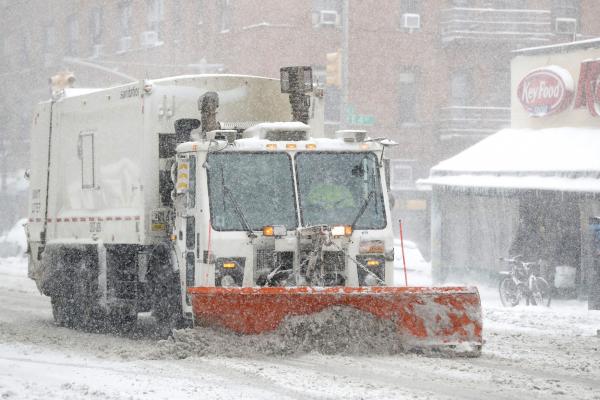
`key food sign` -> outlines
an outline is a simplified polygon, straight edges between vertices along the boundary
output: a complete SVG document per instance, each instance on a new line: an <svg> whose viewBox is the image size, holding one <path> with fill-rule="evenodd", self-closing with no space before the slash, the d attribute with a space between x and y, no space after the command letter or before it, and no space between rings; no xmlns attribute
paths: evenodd
<svg viewBox="0 0 600 400"><path fill-rule="evenodd" d="M517 88L517 95L521 104L531 117L543 117L557 114L569 108L574 101L573 109L586 108L593 117L600 117L600 59L583 61L580 66L579 78L576 86L570 73L564 68L554 65L532 70L521 80Z"/></svg>
<svg viewBox="0 0 600 400"><path fill-rule="evenodd" d="M542 117L559 113L567 108L572 102L574 91L574 82L570 73L563 68L556 66L549 66L542 68L536 69L528 73L521 81L517 89L517 95L522 105L532 117Z"/></svg>

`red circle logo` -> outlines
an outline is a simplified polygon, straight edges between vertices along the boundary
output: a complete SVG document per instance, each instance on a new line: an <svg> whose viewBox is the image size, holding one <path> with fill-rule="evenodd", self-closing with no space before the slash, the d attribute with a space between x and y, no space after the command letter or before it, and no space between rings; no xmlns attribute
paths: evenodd
<svg viewBox="0 0 600 400"><path fill-rule="evenodd" d="M563 68L556 66L551 66L538 69L532 71L522 79L517 89L517 95L521 103L531 116L536 117L542 117L558 113L566 109L573 99L574 85L572 77L568 71Z"/></svg>

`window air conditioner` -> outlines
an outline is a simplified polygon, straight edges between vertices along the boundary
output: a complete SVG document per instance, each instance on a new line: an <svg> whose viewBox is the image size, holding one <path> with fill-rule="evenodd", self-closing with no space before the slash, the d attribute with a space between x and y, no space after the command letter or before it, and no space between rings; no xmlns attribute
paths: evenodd
<svg viewBox="0 0 600 400"><path fill-rule="evenodd" d="M145 31L141 33L141 37L140 40L142 47L153 47L157 45L158 41L158 33L155 31Z"/></svg>
<svg viewBox="0 0 600 400"><path fill-rule="evenodd" d="M407 29L413 30L421 28L420 27L420 14L406 13L402 15L402 28Z"/></svg>
<svg viewBox="0 0 600 400"><path fill-rule="evenodd" d="M119 40L118 47L118 52L120 53L129 51L131 48L132 38L129 36L125 37L121 37Z"/></svg>
<svg viewBox="0 0 600 400"><path fill-rule="evenodd" d="M322 26L335 26L339 25L340 21L340 18L338 12L334 10L321 10L319 13L319 25Z"/></svg>
<svg viewBox="0 0 600 400"><path fill-rule="evenodd" d="M577 20L574 18L555 18L555 32L561 34L572 34L576 33L577 25Z"/></svg>

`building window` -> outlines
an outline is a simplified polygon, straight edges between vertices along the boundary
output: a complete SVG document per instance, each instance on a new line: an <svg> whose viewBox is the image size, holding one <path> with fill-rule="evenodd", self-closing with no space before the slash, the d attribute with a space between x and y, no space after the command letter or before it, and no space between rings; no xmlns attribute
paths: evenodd
<svg viewBox="0 0 600 400"><path fill-rule="evenodd" d="M102 44L103 22L103 12L102 8L97 7L92 9L90 16L90 31L91 41L92 45L98 45Z"/></svg>
<svg viewBox="0 0 600 400"><path fill-rule="evenodd" d="M473 85L473 81L471 72L466 70L457 70L452 73L450 83L451 105L454 106L466 106L470 105L472 101Z"/></svg>
<svg viewBox="0 0 600 400"><path fill-rule="evenodd" d="M472 7L475 5L473 0L452 0L452 6L459 7Z"/></svg>
<svg viewBox="0 0 600 400"><path fill-rule="evenodd" d="M79 24L76 15L72 15L67 18L67 44L66 53L71 56L77 56L78 54L79 29Z"/></svg>
<svg viewBox="0 0 600 400"><path fill-rule="evenodd" d="M417 98L417 85L419 78L419 72L418 68L408 68L399 73L399 118L398 118L400 125L413 124L417 122L416 108Z"/></svg>
<svg viewBox="0 0 600 400"><path fill-rule="evenodd" d="M43 47L44 45L43 56L43 62L45 67L50 67L54 62L56 50L56 32L55 28L53 24L48 24L44 29L44 40Z"/></svg>
<svg viewBox="0 0 600 400"><path fill-rule="evenodd" d="M91 42L91 57L96 58L101 55L102 45L103 23L103 11L101 7L96 7L91 10L90 17L90 25L89 29Z"/></svg>
<svg viewBox="0 0 600 400"><path fill-rule="evenodd" d="M153 44L157 44L160 40L161 30L161 23L164 17L164 5L163 0L147 0L147 30L156 34L156 39Z"/></svg>
<svg viewBox="0 0 600 400"><path fill-rule="evenodd" d="M527 2L522 0L488 0L483 2L482 6L485 8L502 9L522 9L527 8Z"/></svg>
<svg viewBox="0 0 600 400"><path fill-rule="evenodd" d="M493 77L494 78L487 81L491 83L489 89L490 96L487 102L485 98L481 100L488 105L493 106L510 107L510 65L497 65L495 70L492 71Z"/></svg>
<svg viewBox="0 0 600 400"><path fill-rule="evenodd" d="M23 66L28 66L30 63L30 42L26 34L22 34L22 43L20 55L20 64Z"/></svg>
<svg viewBox="0 0 600 400"><path fill-rule="evenodd" d="M124 2L119 5L121 36L123 38L131 36L131 15L132 17L131 2Z"/></svg>
<svg viewBox="0 0 600 400"><path fill-rule="evenodd" d="M202 24L204 23L205 15L205 1L203 0L196 0L197 14L197 21L198 25Z"/></svg>
<svg viewBox="0 0 600 400"><path fill-rule="evenodd" d="M405 13L420 14L421 10L420 11L421 5L421 0L400 0L400 7L401 13Z"/></svg>
<svg viewBox="0 0 600 400"><path fill-rule="evenodd" d="M229 32L231 28L232 12L232 0L219 0L219 27L221 32Z"/></svg>
<svg viewBox="0 0 600 400"><path fill-rule="evenodd" d="M131 48L132 43L131 32L131 22L132 10L130 1L126 1L119 4L120 35L117 46L117 53L123 53L129 51Z"/></svg>
<svg viewBox="0 0 600 400"><path fill-rule="evenodd" d="M342 4L341 0L313 0L313 5L312 20L314 28L321 27L339 27L341 23L342 8Z"/></svg>
<svg viewBox="0 0 600 400"><path fill-rule="evenodd" d="M3 60L1 60L5 62L8 59L9 55L9 49L8 40L5 36L3 39L2 37L2 50Z"/></svg>

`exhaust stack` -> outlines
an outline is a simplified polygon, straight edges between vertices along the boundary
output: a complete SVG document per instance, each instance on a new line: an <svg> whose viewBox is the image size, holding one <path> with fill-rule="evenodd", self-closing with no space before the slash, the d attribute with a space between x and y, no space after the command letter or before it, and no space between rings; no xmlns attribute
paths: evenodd
<svg viewBox="0 0 600 400"><path fill-rule="evenodd" d="M308 66L291 66L280 68L281 91L288 94L292 110L293 121L298 121L308 125L309 119L310 97L305 94L313 92L312 73L312 68Z"/></svg>

